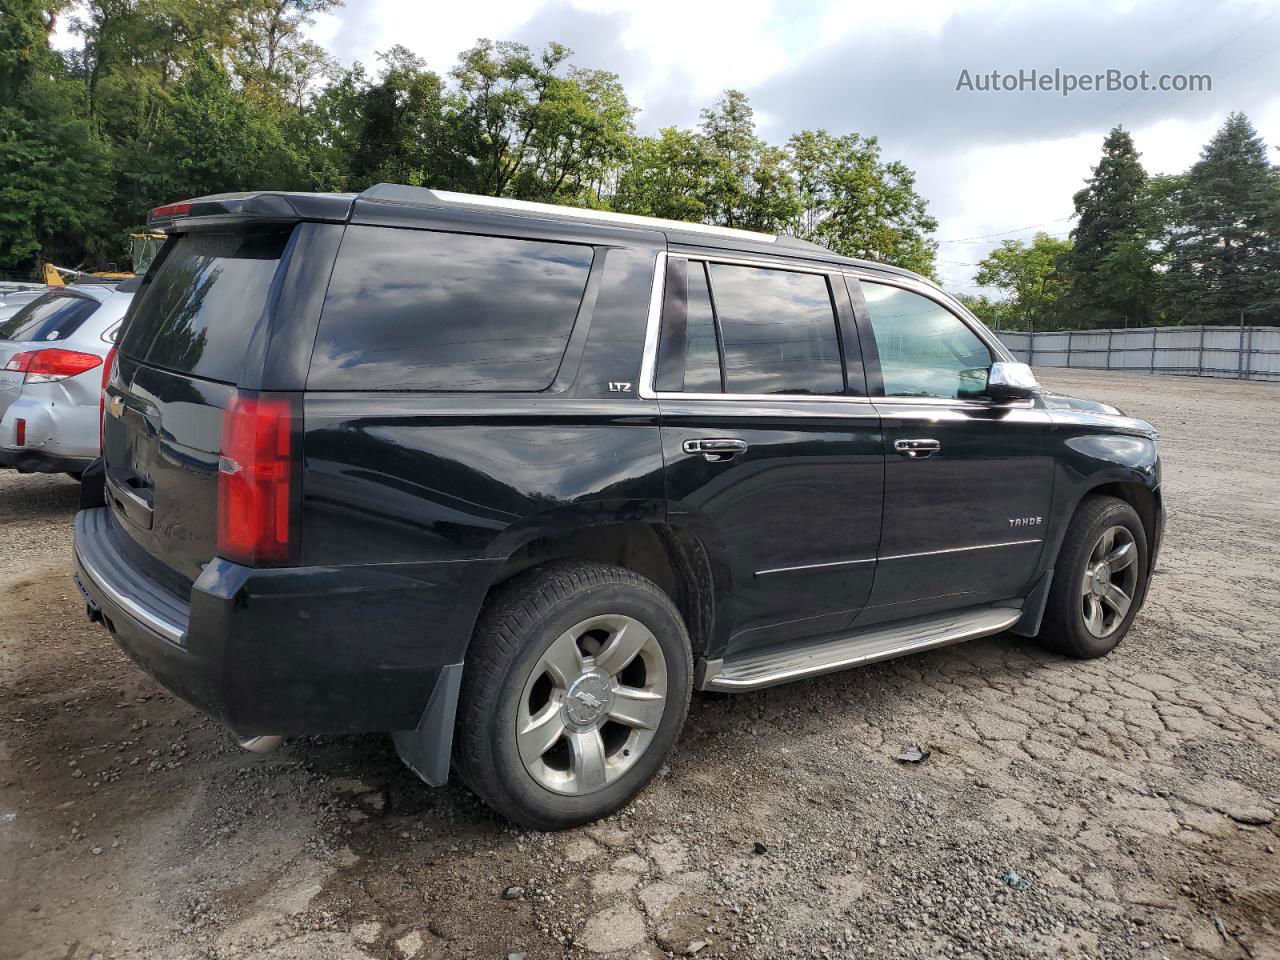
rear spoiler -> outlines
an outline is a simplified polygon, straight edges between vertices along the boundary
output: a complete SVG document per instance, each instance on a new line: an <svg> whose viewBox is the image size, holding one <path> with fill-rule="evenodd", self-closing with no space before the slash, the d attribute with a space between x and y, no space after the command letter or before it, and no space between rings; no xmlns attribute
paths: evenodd
<svg viewBox="0 0 1280 960"><path fill-rule="evenodd" d="M258 221L263 222L319 221L326 222L346 222L355 199L355 194L335 194L280 192L250 192L212 195L160 206L149 211L147 225L150 230L167 231L187 226L189 221L199 220L203 223Z"/></svg>

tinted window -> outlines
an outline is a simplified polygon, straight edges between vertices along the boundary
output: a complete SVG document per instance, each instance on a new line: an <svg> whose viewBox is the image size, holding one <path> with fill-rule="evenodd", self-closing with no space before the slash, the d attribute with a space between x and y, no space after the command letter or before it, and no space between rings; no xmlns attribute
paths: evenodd
<svg viewBox="0 0 1280 960"><path fill-rule="evenodd" d="M97 300L72 293L54 292L45 294L25 305L11 317L0 324L0 340L20 342L54 342L66 339L75 333L83 323L100 306Z"/></svg>
<svg viewBox="0 0 1280 960"><path fill-rule="evenodd" d="M327 294L308 381L310 389L407 390L543 390L552 384L567 346L594 256L590 246L354 225L347 229Z"/></svg>
<svg viewBox="0 0 1280 960"><path fill-rule="evenodd" d="M814 274L720 264L710 264L711 287L723 344L726 388L730 393L775 394L843 394L844 379L834 311L825 277Z"/></svg>
<svg viewBox="0 0 1280 960"><path fill-rule="evenodd" d="M668 266L667 284L682 286L676 290L668 289L664 309L656 388L665 392L718 393L722 391L720 355L705 263L672 258Z"/></svg>
<svg viewBox="0 0 1280 960"><path fill-rule="evenodd" d="M245 348L264 312L279 262L288 239L288 232L241 234L193 234L180 237L143 288L137 310L125 329L120 348L125 354L160 367L209 379L236 382L239 378Z"/></svg>
<svg viewBox="0 0 1280 960"><path fill-rule="evenodd" d="M861 285L870 315L887 396L955 398L979 396L985 391L987 370L992 362L990 351L980 338L956 315L927 297L893 286L862 281Z"/></svg>
<svg viewBox="0 0 1280 960"><path fill-rule="evenodd" d="M721 392L721 370L715 318L713 311L705 264L692 261L689 265L689 283L687 307L686 346L684 390L688 392Z"/></svg>

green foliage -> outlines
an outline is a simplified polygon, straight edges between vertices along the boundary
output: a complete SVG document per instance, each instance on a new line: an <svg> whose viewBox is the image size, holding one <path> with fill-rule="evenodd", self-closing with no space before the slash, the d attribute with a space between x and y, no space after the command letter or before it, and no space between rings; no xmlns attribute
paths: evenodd
<svg viewBox="0 0 1280 960"><path fill-rule="evenodd" d="M915 190L914 173L900 162L882 163L877 139L852 134L837 138L822 130L800 132L789 142L800 207L791 225L792 232L803 239L812 240L848 256L890 263L927 275L933 274L936 245L928 236L937 228L937 221L927 214L927 203Z"/></svg>
<svg viewBox="0 0 1280 960"><path fill-rule="evenodd" d="M1238 323L1242 315L1248 323L1280 323L1280 185L1280 173L1267 159L1266 147L1245 115L1233 112L1201 154L1201 158L1189 171L1176 194L1177 218L1169 235L1168 299L1171 308L1183 322L1211 324Z"/></svg>
<svg viewBox="0 0 1280 960"><path fill-rule="evenodd" d="M1015 240L1006 240L981 261L975 279L977 284L996 288L1006 293L1008 300L1008 312L1002 312L1002 326L1006 329L1045 329L1059 324L1060 303L1068 288L1061 266L1071 250L1071 242L1041 232L1036 234L1030 244Z"/></svg>
<svg viewBox="0 0 1280 960"><path fill-rule="evenodd" d="M1072 233L1073 245L1063 258L1062 271L1069 287L1063 307L1073 325L1081 327L1113 327L1126 322L1137 326L1153 320L1156 276L1151 218L1147 214L1147 177L1130 133L1117 126L1104 140L1102 157L1085 188L1076 193L1073 199L1078 222Z"/></svg>
<svg viewBox="0 0 1280 960"><path fill-rule="evenodd" d="M74 262L122 259L124 237L154 205L209 193L250 189L359 190L383 181L617 210L801 236L845 253L932 272L934 227L908 168L882 159L876 139L805 131L780 147L761 140L747 96L731 89L705 110L695 131L669 128L651 137L635 135L633 108L616 74L572 65L570 49L554 42L539 52L517 43L480 40L446 73L437 72L410 50L398 46L380 55L376 76L359 65L340 71L325 52L305 39L304 27L340 0L86 0L73 24L84 48L64 57L50 51L47 33L66 0L7 0L17 14L0 21L0 82L8 93L0 151L0 267L32 268L40 258Z"/></svg>

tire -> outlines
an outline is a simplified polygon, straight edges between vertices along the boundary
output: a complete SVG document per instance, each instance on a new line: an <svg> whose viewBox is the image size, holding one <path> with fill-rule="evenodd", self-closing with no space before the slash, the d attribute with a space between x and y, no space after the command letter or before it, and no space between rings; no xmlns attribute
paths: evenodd
<svg viewBox="0 0 1280 960"><path fill-rule="evenodd" d="M1114 497L1098 495L1084 499L1070 523L1058 556L1039 640L1047 647L1068 656L1087 660L1108 654L1124 638L1145 599L1149 558L1146 534L1137 512L1127 503ZM1105 557L1113 557L1104 571L1098 569ZM1119 600L1128 595L1127 607Z"/></svg>
<svg viewBox="0 0 1280 960"><path fill-rule="evenodd" d="M466 661L454 738L453 764L463 782L490 807L517 824L540 830L558 830L597 820L621 808L643 789L673 749L687 714L692 682L692 660L687 630L671 599L652 582L625 568L583 561L558 561L519 574L497 591L481 615Z"/></svg>

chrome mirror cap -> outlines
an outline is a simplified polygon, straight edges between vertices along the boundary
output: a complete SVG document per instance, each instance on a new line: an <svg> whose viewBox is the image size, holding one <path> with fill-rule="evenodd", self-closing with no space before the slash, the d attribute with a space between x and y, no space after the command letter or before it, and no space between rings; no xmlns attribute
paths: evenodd
<svg viewBox="0 0 1280 960"><path fill-rule="evenodd" d="M1041 389L1031 369L1026 363L999 361L992 364L989 370L987 380L987 394L994 399L1005 400L1029 398Z"/></svg>

